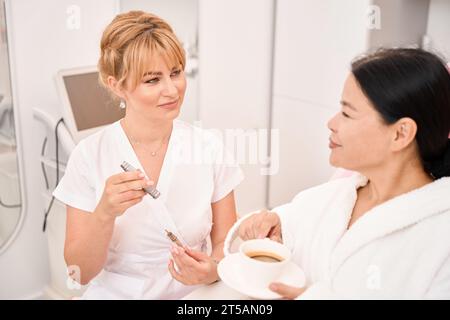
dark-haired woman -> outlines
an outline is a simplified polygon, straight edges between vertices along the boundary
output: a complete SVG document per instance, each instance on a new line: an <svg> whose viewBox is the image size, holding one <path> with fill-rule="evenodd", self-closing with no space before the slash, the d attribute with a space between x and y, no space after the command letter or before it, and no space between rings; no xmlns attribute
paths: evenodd
<svg viewBox="0 0 450 320"><path fill-rule="evenodd" d="M276 208L271 212L257 213L239 220L239 235L244 239L267 237L280 240L292 249L294 261L305 270L307 282L305 288L297 288L279 283L272 284L270 289L287 298L322 299L450 299L450 145L449 141L450 123L450 75L443 61L433 54L419 49L384 49L354 62L343 89L340 112L329 121L331 155L331 165L359 172L354 176L335 180L300 193L288 204Z"/></svg>

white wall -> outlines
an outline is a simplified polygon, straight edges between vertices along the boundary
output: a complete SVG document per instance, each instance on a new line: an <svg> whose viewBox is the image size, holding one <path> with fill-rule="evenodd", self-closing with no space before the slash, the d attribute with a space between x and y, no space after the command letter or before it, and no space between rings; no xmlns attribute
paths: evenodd
<svg viewBox="0 0 450 320"><path fill-rule="evenodd" d="M11 32L10 44L13 79L13 90L17 128L20 130L19 143L21 153L21 171L24 206L24 223L17 238L7 250L0 257L0 299L23 298L39 293L49 280L49 272L46 235L42 233L43 211L43 201L41 195L44 186L44 182L38 160L43 136L43 129L32 117L32 107L43 108L57 118L61 116L58 106L58 99L53 80L54 75L58 69L97 64L100 34L119 8L116 0L76 0L76 4L80 9L80 28L72 30L67 28L67 22L70 17L66 9L75 2L70 0L42 0L38 1L20 0L8 1L10 18L8 27Z"/></svg>
<svg viewBox="0 0 450 320"><path fill-rule="evenodd" d="M450 61L450 1L446 0L431 0L430 3L428 20L427 29L427 34L430 39L430 45L444 55L447 59L447 61Z"/></svg>
<svg viewBox="0 0 450 320"><path fill-rule="evenodd" d="M338 109L343 83L349 71L349 65L354 56L365 51L368 41L366 25L367 10L370 0L360 1L349 0L339 1L329 0L319 1L297 0L278 0L276 11L274 94L272 116L272 128L280 130L280 170L278 174L270 177L269 205L272 207L289 201L300 191L328 180L333 171L328 162L328 141L329 131L326 126L328 120Z"/></svg>
<svg viewBox="0 0 450 320"><path fill-rule="evenodd" d="M1 69L0 76L0 95L9 95L10 90L9 67L7 63L8 59L7 52L7 40L6 29L3 28L3 24L5 20L5 16L3 16L4 12L2 7L0 10L0 19L2 22L0 25L0 71Z"/></svg>
<svg viewBox="0 0 450 320"><path fill-rule="evenodd" d="M428 14L429 0L373 0L373 4L380 7L381 19L380 29L373 29L370 33L370 47L389 46L399 46L420 45L422 38L426 31Z"/></svg>
<svg viewBox="0 0 450 320"><path fill-rule="evenodd" d="M235 128L248 129L268 129L269 118L271 87L271 72L273 17L274 0L230 0L226 1L218 0L199 0L199 48L200 64L199 68L200 76L200 118L205 128L231 129ZM246 179L237 189L236 194L237 198L238 212L242 214L265 206L266 181L267 177L260 174L261 165L256 164L242 165Z"/></svg>
<svg viewBox="0 0 450 320"><path fill-rule="evenodd" d="M131 10L140 10L156 14L168 22L174 30L174 31L182 42L194 42L197 31L198 0L120 0L120 12L127 12Z"/></svg>

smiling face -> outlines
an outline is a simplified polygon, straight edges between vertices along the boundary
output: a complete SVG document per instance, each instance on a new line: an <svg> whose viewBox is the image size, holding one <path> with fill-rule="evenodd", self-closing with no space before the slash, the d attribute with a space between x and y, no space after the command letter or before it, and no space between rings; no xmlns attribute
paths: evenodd
<svg viewBox="0 0 450 320"><path fill-rule="evenodd" d="M127 105L127 113L131 112L137 115L153 121L158 120L172 120L179 115L182 102L184 98L186 87L186 78L181 64L176 64L172 63L158 54L155 54L150 60L149 66L146 70L141 80L133 90L123 90L123 95Z"/></svg>
<svg viewBox="0 0 450 320"><path fill-rule="evenodd" d="M349 74L345 83L342 95L341 106L341 111L338 113L329 121L328 126L331 131L330 138L330 145L331 150L330 159L330 164L334 166L356 171L363 172L368 169L379 167L387 162L392 151L391 146L392 139L395 129L384 123L380 115L374 108L371 103L364 94L358 84L353 74Z"/></svg>
<svg viewBox="0 0 450 320"><path fill-rule="evenodd" d="M126 102L126 117L132 117L135 122L140 119L149 121L172 120L178 116L185 92L186 82L184 71L186 59L184 49L170 26L162 19L152 14L141 11L131 11L116 16L103 33L101 43L101 54L98 65L101 84L109 89L113 94L114 98L118 98Z"/></svg>

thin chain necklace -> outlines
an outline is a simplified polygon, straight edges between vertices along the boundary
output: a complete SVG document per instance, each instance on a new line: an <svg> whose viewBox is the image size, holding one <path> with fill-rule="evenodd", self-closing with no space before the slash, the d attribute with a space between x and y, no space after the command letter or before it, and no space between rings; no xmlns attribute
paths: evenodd
<svg viewBox="0 0 450 320"><path fill-rule="evenodd" d="M162 139L161 142L160 146L155 150L150 150L146 145L141 142L136 140L128 133L129 134L126 134L131 144L143 146L146 149L150 151L150 155L153 157L155 157L158 153L160 149L164 146L166 140L169 141L171 135L168 136L167 139ZM125 127L127 128L126 124Z"/></svg>

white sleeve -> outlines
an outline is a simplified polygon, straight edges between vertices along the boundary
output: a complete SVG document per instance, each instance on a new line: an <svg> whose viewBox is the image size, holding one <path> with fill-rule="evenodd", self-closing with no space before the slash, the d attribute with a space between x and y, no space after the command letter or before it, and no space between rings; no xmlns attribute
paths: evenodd
<svg viewBox="0 0 450 320"><path fill-rule="evenodd" d="M269 211L275 212L279 216L281 224L281 229L283 244L287 246L292 252L295 247L295 236L296 232L292 229L297 225L291 222L292 217L294 214L294 207L292 203L288 203L277 207Z"/></svg>
<svg viewBox="0 0 450 320"><path fill-rule="evenodd" d="M214 166L214 190L211 199L211 203L217 202L222 199L226 196L232 191L241 183L244 178L243 173L239 166L229 151L225 147L222 142L223 141L218 141L217 143L215 159L213 166Z"/></svg>
<svg viewBox="0 0 450 320"><path fill-rule="evenodd" d="M292 251L294 250L295 246L296 239L294 235L299 235L296 229L299 225L294 221L296 217L296 206L295 202L297 195L292 202L276 207L269 211L276 213L279 217L281 222L282 238L284 244ZM238 233L241 223L252 215L260 213L260 210L258 210L245 215L238 219L230 229L228 233L225 242L224 249L227 255L228 254L228 250L235 238L238 237Z"/></svg>
<svg viewBox="0 0 450 320"><path fill-rule="evenodd" d="M422 299L439 300L446 300L450 299L450 256L442 266L432 282L430 287ZM308 287L306 291L295 299L300 300L329 300L356 299L352 296L345 296L334 291L332 287L328 281L323 280L315 283Z"/></svg>
<svg viewBox="0 0 450 320"><path fill-rule="evenodd" d="M429 289L425 295L424 299L442 300L446 300L450 299L450 256L444 263L435 277Z"/></svg>
<svg viewBox="0 0 450 320"><path fill-rule="evenodd" d="M64 175L53 192L54 197L69 206L89 212L93 212L96 206L95 191L94 185L91 178L92 176L88 164L88 159L84 150L82 141L80 142L72 152L66 167Z"/></svg>
<svg viewBox="0 0 450 320"><path fill-rule="evenodd" d="M301 205L302 194L303 196L304 192L301 192L295 196L291 202L278 206L269 211L275 212L280 218L282 235L283 242L286 246L292 250L294 250L297 242L302 234L300 231L302 224L303 213L307 210Z"/></svg>

